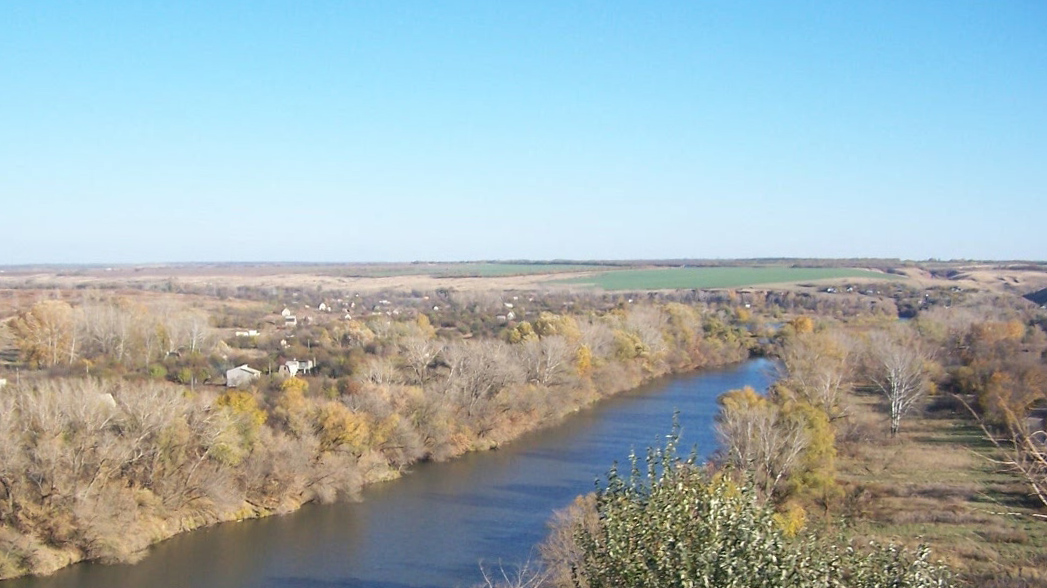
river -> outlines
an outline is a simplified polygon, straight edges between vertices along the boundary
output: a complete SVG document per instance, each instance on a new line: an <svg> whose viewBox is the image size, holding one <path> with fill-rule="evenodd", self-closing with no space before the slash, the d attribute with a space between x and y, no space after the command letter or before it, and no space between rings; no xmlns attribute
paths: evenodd
<svg viewBox="0 0 1047 588"><path fill-rule="evenodd" d="M717 408L716 397L724 391L748 385L762 391L772 380L770 361L754 360L732 367L663 379L570 416L561 425L525 436L499 450L467 455L450 462L421 464L403 478L367 488L361 502L307 506L292 514L223 525L178 536L153 547L145 559L134 565L77 564L46 578L27 578L0 583L0 588L358 588L395 588L471 586L481 580L479 561L490 567L502 562L507 569L528 559L547 532L546 524L553 511L570 503L575 496L591 491L613 462L625 463L632 448L642 454L651 445L663 446L675 410L680 412L683 448L696 444L703 455L716 448L712 427Z"/></svg>

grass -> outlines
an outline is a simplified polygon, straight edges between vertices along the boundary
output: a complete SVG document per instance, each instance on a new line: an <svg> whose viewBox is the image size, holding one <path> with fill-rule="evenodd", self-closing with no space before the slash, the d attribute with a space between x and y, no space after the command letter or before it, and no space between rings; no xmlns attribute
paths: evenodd
<svg viewBox="0 0 1047 588"><path fill-rule="evenodd" d="M876 408L880 400L874 396L858 396L853 407L854 420L864 433L841 445L837 465L847 496L844 515L859 538L913 545L920 542L930 545L936 557L946 560L969 584L1005 587L1047 587L1047 522L1030 516L1045 510L1030 499L1029 489L1018 477L997 467L988 459L996 450L983 437L980 430L962 414L943 412L932 415L915 415L904 421L898 439L888 439L886 417Z"/></svg>
<svg viewBox="0 0 1047 588"><path fill-rule="evenodd" d="M719 288L733 288L769 284L792 283L817 280L849 278L869 278L890 279L887 274L866 270L843 268L799 268L780 266L761 266L757 267L715 267L618 270L599 273L594 275L558 281L557 283L587 285L607 290L641 290Z"/></svg>

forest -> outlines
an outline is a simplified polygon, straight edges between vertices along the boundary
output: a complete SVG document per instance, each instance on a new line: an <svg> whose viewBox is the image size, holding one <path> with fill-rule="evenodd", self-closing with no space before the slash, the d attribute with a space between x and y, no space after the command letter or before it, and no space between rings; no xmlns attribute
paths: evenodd
<svg viewBox="0 0 1047 588"><path fill-rule="evenodd" d="M732 390L722 396L716 430L721 449L708 464L676 456L674 447L651 450L655 466L609 475L602 490L554 516L540 566L511 584L560 586L655 585L685 568L712 578L717 573L692 559L726 538L687 526L695 513L727 499L786 561L803 562L812 552L840 554L808 569L846 585L997 582L998 586L1043 585L1044 554L1035 547L1046 537L1043 420L1047 402L1047 314L1018 295L919 287L896 281L872 286L839 284L845 295L793 290L696 291L612 293L485 291L346 292L251 288L221 293L126 290L9 290L1 340L6 348L0 395L0 577L44 574L78 561L133 562L154 542L206 525L293 511L307 502L353 499L367 483L398 477L419 461L438 461L508 443L523 433L557 422L575 410L663 375L734 363L755 355L775 357L781 373L771 390ZM961 428L981 443L979 467L1006 478L985 491L969 480L928 483L902 471L895 486L881 480L909 461L897 456L934 454L926 431L938 422ZM631 551L665 554L664 535L643 532L655 504L686 516L663 521L667 529L681 524L677 556L617 562L614 541L627 539ZM923 524L993 531L974 550ZM226 386L225 372L242 364L256 369L259 377L239 387ZM1009 513L1001 516L971 506L986 491ZM896 576L872 571L892 557ZM280 368L298 360L309 367L294 375ZM794 570L797 585L825 585ZM756 554L740 548L733 555L741 566ZM937 443L972 453L952 437ZM861 548L870 540L900 547ZM1012 582L1000 570L1019 570Z"/></svg>

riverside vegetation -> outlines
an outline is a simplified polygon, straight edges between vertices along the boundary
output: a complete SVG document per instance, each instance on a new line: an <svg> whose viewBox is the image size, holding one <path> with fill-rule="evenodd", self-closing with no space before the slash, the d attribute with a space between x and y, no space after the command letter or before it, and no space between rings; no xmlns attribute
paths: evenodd
<svg viewBox="0 0 1047 588"><path fill-rule="evenodd" d="M1021 299L884 284L877 300L781 292L526 296L431 293L344 303L368 308L362 319L318 314L291 332L269 327L281 304L229 301L173 305L142 297L101 295L37 302L9 321L8 329L28 372L0 395L0 573L43 573L77 560L127 561L164 536L211 523L293 510L306 501L352 496L364 483L397 475L419 459L437 460L498 445L599 398L663 374L738 361L755 352L778 357L782 376L770 391L736 390L723 395L717 429L722 451L706 466L674 458L674 447L651 453L651 467L624 478L613 472L602 490L556 516L540 564L513 585L686 585L726 574L748 585L899 585L1043 585L1044 460L1036 419L1045 403L1045 313ZM263 377L245 390L218 388L220 370L246 362L261 368L290 357L314 357L317 369L306 378ZM263 333L245 338L219 335L230 326L258 327ZM298 306L315 306L320 293L306 293ZM868 539L906 545L870 549ZM943 558L956 573L951 576L937 561ZM917 317L899 325L898 314Z"/></svg>
<svg viewBox="0 0 1047 588"><path fill-rule="evenodd" d="M7 324L26 368L0 394L0 577L46 573L79 560L132 561L149 545L179 532L218 522L292 511L304 503L354 496L363 484L396 476L418 460L443 460L469 451L493 447L610 394L667 373L741 361L749 355L752 337L730 305L616 304L569 313L535 309L526 320L488 320L484 300L441 301L455 309L432 315L380 302L361 320L314 312L309 326L223 341L215 326L232 322L264 326L280 307L196 308L101 294L80 300L43 300L22 311ZM308 354L317 365L307 377L265 376L242 389L223 388L219 373L243 362L257 365Z"/></svg>
<svg viewBox="0 0 1047 588"><path fill-rule="evenodd" d="M612 470L601 489L553 517L551 535L542 548L543 566L514 584L561 586L941 586L950 584L984 586L1047 586L1047 518L1044 410L1047 406L1047 341L1042 310L1020 299L974 298L958 308L927 308L913 321L903 324L860 315L837 319L798 317L780 329L770 349L780 360L781 377L765 395L748 388L723 394L717 428L722 450L708 465L676 458L674 445L649 453L646 469L634 463L629 477Z"/></svg>

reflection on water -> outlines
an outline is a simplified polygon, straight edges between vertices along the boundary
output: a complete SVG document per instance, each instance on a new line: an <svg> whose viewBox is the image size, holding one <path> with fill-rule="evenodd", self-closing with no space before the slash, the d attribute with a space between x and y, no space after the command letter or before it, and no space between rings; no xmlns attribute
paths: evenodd
<svg viewBox="0 0 1047 588"><path fill-rule="evenodd" d="M64 588L163 587L236 588L244 587L317 588L342 587L397 588L469 586L481 580L478 562L510 565L528 560L534 545L543 539L551 512L568 504L576 495L588 492L614 461L625 462L632 449L642 453L648 446L664 444L674 410L679 410L684 447L695 443L704 454L714 448L712 422L717 410L716 397L724 391L748 385L763 390L771 380L769 361L755 360L730 369L668 379L606 401L596 408L578 413L558 427L529 435L500 450L475 454L445 464L421 464L407 477L367 488L362 503L310 505L291 515L224 525L176 537L155 547L142 563L127 566L77 565L48 578L19 580L1 583L2 588Z"/></svg>

